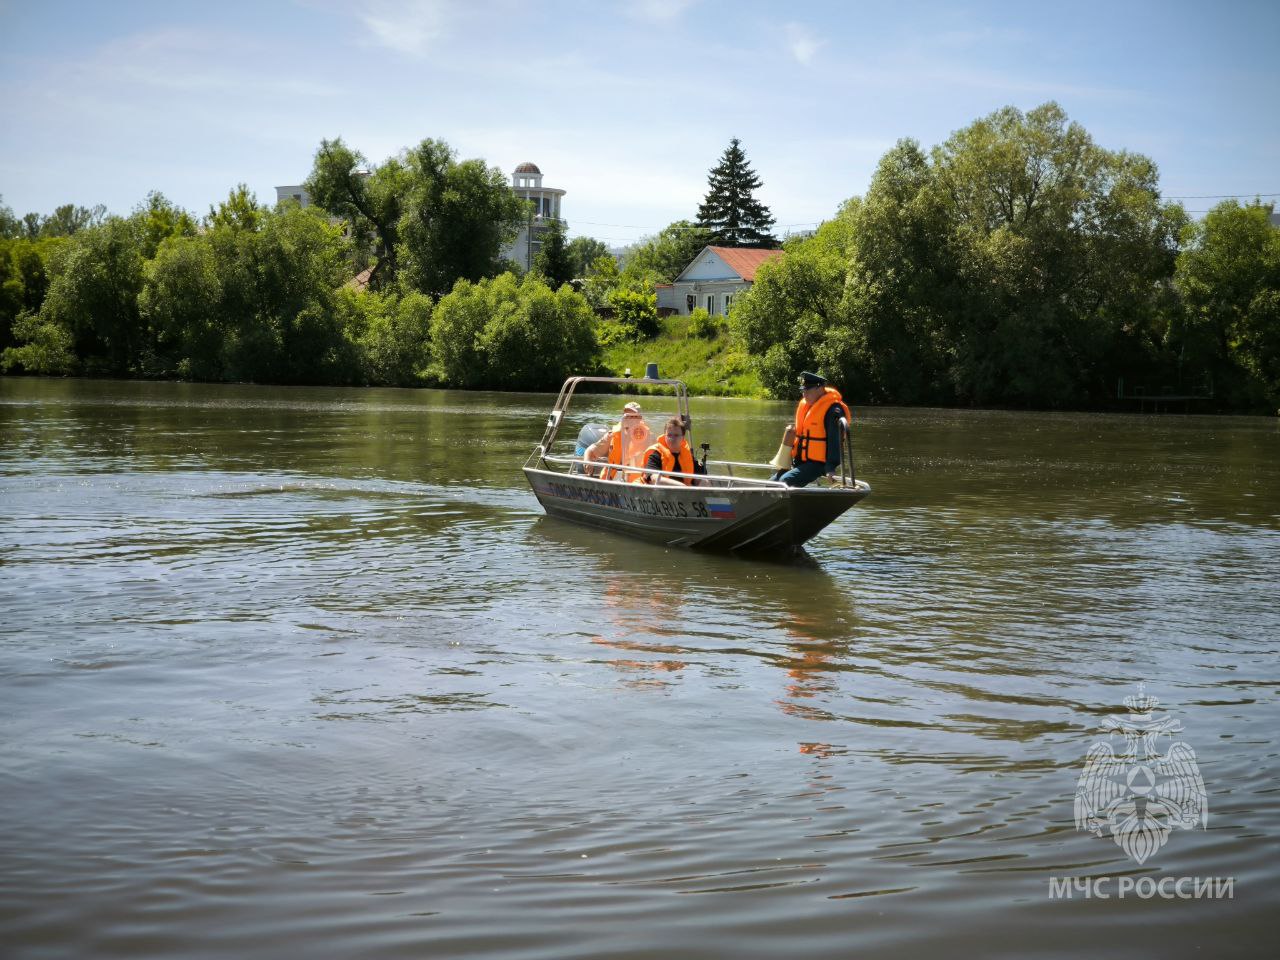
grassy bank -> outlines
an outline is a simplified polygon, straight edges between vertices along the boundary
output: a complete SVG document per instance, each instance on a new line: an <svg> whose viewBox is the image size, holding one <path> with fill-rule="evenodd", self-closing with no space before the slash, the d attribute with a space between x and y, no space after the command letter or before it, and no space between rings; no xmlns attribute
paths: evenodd
<svg viewBox="0 0 1280 960"><path fill-rule="evenodd" d="M689 317L672 316L659 320L661 331L657 338L635 342L623 342L610 345L604 351L604 365L613 375L622 376L628 368L635 377L643 377L647 362L657 362L661 377L684 380L693 395L759 397L765 395L759 379L749 367L747 355L722 331L711 339L688 335Z"/></svg>

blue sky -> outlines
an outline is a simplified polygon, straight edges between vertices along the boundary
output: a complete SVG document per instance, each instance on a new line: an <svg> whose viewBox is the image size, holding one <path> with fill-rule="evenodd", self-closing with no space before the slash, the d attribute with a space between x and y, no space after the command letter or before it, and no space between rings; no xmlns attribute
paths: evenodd
<svg viewBox="0 0 1280 960"><path fill-rule="evenodd" d="M277 185L302 181L321 138L340 136L375 163L429 136L509 172L519 161L536 161L550 185L568 190L563 209L573 235L589 234L618 246L695 213L710 169L732 136L741 138L781 230L804 228L832 215L843 199L865 192L879 157L902 136L931 147L973 120L1010 103L1024 110L1054 99L1103 146L1145 153L1159 164L1163 192L1199 212L1215 203L1204 195L1280 193L1280 3L795 3L638 0L628 3L522 3L494 0L139 2L0 2L0 196L19 215L71 202L127 212L154 188L201 215L241 180L267 201Z"/></svg>

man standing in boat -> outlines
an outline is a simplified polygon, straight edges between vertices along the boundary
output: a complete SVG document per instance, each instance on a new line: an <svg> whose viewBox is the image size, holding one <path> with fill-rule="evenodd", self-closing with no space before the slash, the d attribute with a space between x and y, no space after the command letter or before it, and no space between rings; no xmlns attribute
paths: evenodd
<svg viewBox="0 0 1280 960"><path fill-rule="evenodd" d="M793 487L804 487L822 476L838 472L841 461L841 443L840 420L852 421L852 415L837 389L829 386L827 380L820 375L806 371L800 375L801 399L797 408L794 423L787 426L783 436L783 446L791 448L791 469L780 469L772 478Z"/></svg>

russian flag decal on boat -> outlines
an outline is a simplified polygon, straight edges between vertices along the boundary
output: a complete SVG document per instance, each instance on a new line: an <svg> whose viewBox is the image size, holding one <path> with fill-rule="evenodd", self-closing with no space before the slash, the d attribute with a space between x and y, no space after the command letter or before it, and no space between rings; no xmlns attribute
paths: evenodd
<svg viewBox="0 0 1280 960"><path fill-rule="evenodd" d="M709 513L713 517L719 519L734 519L736 515L731 501L725 499L707 498L705 502Z"/></svg>

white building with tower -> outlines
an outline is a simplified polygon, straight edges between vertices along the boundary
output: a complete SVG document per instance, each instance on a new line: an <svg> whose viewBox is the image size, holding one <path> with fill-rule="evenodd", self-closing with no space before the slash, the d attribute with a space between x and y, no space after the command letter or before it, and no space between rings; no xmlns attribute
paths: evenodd
<svg viewBox="0 0 1280 960"><path fill-rule="evenodd" d="M517 197L530 203L530 211L516 238L502 252L503 258L517 263L526 271L530 269L541 247L541 238L553 221L562 221L561 200L566 193L565 189L543 186L543 174L533 162L523 162L516 167L512 175L512 190Z"/></svg>

